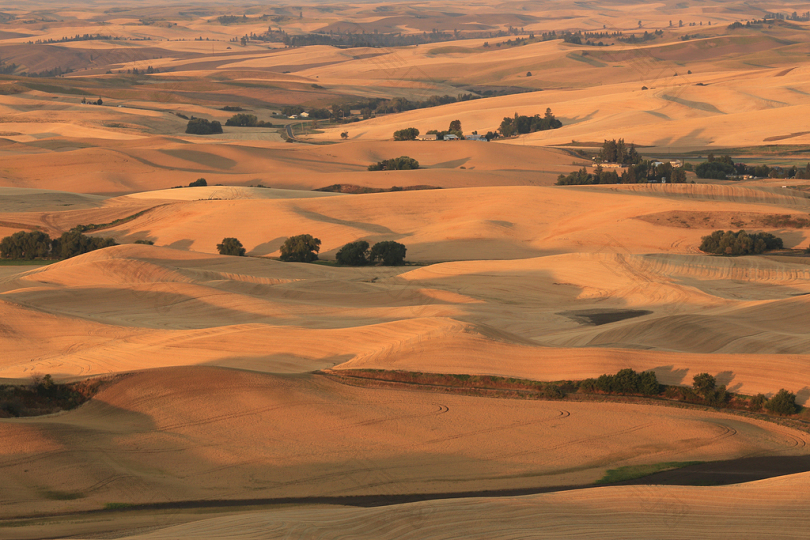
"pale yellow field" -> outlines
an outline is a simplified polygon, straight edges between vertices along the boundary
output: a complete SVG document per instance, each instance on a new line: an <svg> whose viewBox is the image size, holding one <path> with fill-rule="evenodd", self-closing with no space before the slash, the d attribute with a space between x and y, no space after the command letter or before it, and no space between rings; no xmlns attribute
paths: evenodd
<svg viewBox="0 0 810 540"><path fill-rule="evenodd" d="M808 21L782 21L732 30L729 23L762 18L763 10L744 3L479 3L467 5L379 3L239 6L200 0L189 5L95 3L84 9L36 1L0 9L0 236L26 229L58 236L81 224L102 226L90 233L122 244L43 266L0 266L0 384L25 384L48 373L59 383L108 377L98 395L74 410L17 419L0 407L0 538L652 538L796 538L808 528L806 409L786 423L704 407L636 399L551 400L486 397L425 387L357 382L348 370L390 370L453 375L488 375L545 381L580 380L628 368L653 371L662 384L690 386L694 375L706 372L743 397L789 389L800 405L810 405L810 256L810 229L795 224L810 217L809 180L769 178L741 182L700 180L690 171L685 184L554 186L557 176L590 166L593 149L607 139L623 138L648 159L703 161L710 151L742 161L787 167L810 162ZM496 131L505 116L544 114L549 107L564 127L487 142L392 141L396 129L443 130L459 119L464 133ZM593 487L611 469L698 461L718 468L738 485L713 475L698 486L652 485ZM350 118L370 100L465 95L490 96L341 123L290 118L285 106L326 109ZM715 229L742 229L781 236L784 252L733 258L700 253L700 239ZM340 247L357 240L403 242L407 266L336 267ZM279 262L281 243L300 233L320 238L320 265ZM215 135L185 134L191 116L225 123L239 110L273 127L230 127ZM358 46L285 46L278 32L294 37L369 39ZM418 160L418 170L370 172L368 165L402 155ZM564 31L600 32L607 47L563 42ZM241 240L248 257L219 256L216 245L229 236ZM513 40L554 30L558 38L515 46ZM375 39L421 38L421 44L372 46ZM617 38L657 31L664 33L635 45ZM351 192L383 188L383 193L343 194L315 190L337 185ZM807 6L781 3L767 10L803 14ZM765 460L736 473L742 459ZM203 177L207 187L185 187ZM801 463L788 471L772 464Z"/></svg>

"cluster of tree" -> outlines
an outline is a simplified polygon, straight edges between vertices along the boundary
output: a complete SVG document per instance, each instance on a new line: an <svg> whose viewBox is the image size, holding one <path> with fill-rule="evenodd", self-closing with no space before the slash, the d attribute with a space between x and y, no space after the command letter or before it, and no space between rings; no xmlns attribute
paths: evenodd
<svg viewBox="0 0 810 540"><path fill-rule="evenodd" d="M125 40L125 38L110 35L94 34L88 34L86 33L81 35L77 34L72 37L64 37L57 39L52 38L43 40L39 39L35 41L29 41L28 44L47 44L71 42L83 41L102 40L108 41L113 40Z"/></svg>
<svg viewBox="0 0 810 540"><path fill-rule="evenodd" d="M700 178L705 178L725 180L730 177L736 177L747 175L758 177L810 179L810 162L803 169L796 166L786 167L777 166L771 167L764 164L758 165L748 165L744 163L735 163L730 156L726 155L716 157L712 154L708 154L707 161L701 163L695 167L696 175Z"/></svg>
<svg viewBox="0 0 810 540"><path fill-rule="evenodd" d="M620 32L579 32L566 32L563 36L563 41L571 44L593 46L607 46L608 44L600 40L603 38L613 37L611 38L621 39L622 33ZM598 39L601 41L593 41Z"/></svg>
<svg viewBox="0 0 810 540"><path fill-rule="evenodd" d="M245 110L240 106L231 106L227 105L223 107L222 106L221 110L229 112L241 112Z"/></svg>
<svg viewBox="0 0 810 540"><path fill-rule="evenodd" d="M186 133L193 134L203 135L221 133L223 132L222 127L220 122L215 120L211 121L201 118L196 118L192 117L187 124Z"/></svg>
<svg viewBox="0 0 810 540"><path fill-rule="evenodd" d="M404 264L404 260L406 253L406 247L402 244L392 241L387 241L379 242L369 249L369 242L362 240L346 244L336 253L336 260L338 264L346 266L364 266L370 264L380 264L386 266L396 266Z"/></svg>
<svg viewBox="0 0 810 540"><path fill-rule="evenodd" d="M400 156L402 157L384 160L367 166L369 171L401 170L407 170L418 169L419 165L418 161L407 156Z"/></svg>
<svg viewBox="0 0 810 540"><path fill-rule="evenodd" d="M658 29L660 30L656 30L652 33L645 31L643 35L637 36L634 34L627 36L618 37L617 39L622 42L632 44L642 43L653 40L664 35L663 30Z"/></svg>
<svg viewBox="0 0 810 540"><path fill-rule="evenodd" d="M395 141L401 141L416 140L420 133L418 129L414 128L407 128L401 130L395 131L393 135Z"/></svg>
<svg viewBox="0 0 810 540"><path fill-rule="evenodd" d="M804 21L810 21L810 11L799 14L795 11L787 15L783 13L770 12L766 12L764 16L764 20L781 20Z"/></svg>
<svg viewBox="0 0 810 540"><path fill-rule="evenodd" d="M72 73L74 70L70 68L63 68L58 66L51 69L45 70L38 72L24 72L20 75L33 78L51 78L60 77L66 74Z"/></svg>
<svg viewBox="0 0 810 540"><path fill-rule="evenodd" d="M82 234L77 227L64 233L58 238L52 240L49 235L40 231L20 231L4 238L0 242L0 257L7 259L29 260L38 259L65 259L106 247L117 245L112 238L93 237Z"/></svg>
<svg viewBox="0 0 810 540"><path fill-rule="evenodd" d="M713 154L710 154L707 161L696 166L695 171L698 178L726 179L728 175L735 173L734 163L730 156L725 155L716 160Z"/></svg>
<svg viewBox="0 0 810 540"><path fill-rule="evenodd" d="M733 256L754 254L758 254L769 250L780 249L784 247L783 240L769 233L760 233L748 234L744 229L737 232L718 230L711 234L703 237L699 250L708 253Z"/></svg>
<svg viewBox="0 0 810 540"><path fill-rule="evenodd" d="M769 399L763 394L758 394L749 399L742 398L728 391L724 385L717 385L716 378L707 373L695 374L691 387L670 386L660 385L654 372L649 371L638 373L631 369L624 369L613 375L603 375L595 379L587 379L580 382L565 384L583 392L590 393L627 394L653 396L661 395L662 391L666 398L693 403L699 403L715 407L727 407L746 408L753 411L760 411L763 407L771 413L781 415L791 415L797 413L797 407L794 394L782 388Z"/></svg>
<svg viewBox="0 0 810 540"><path fill-rule="evenodd" d="M207 186L207 182L205 178L200 178L196 180L190 183L189 183L188 187L203 187Z"/></svg>
<svg viewBox="0 0 810 540"><path fill-rule="evenodd" d="M241 23L253 23L259 21L265 21L271 18L266 14L256 17L248 18L245 14L242 17L230 15L223 15L216 18L216 20L219 24L224 25L234 24Z"/></svg>
<svg viewBox="0 0 810 540"><path fill-rule="evenodd" d="M597 161L608 163L618 163L624 165L638 164L643 160L636 148L633 142L628 146L623 139L604 140L602 148L597 156Z"/></svg>
<svg viewBox="0 0 810 540"><path fill-rule="evenodd" d="M614 375L605 374L595 379L588 379L580 383L580 388L585 391L597 391L607 393L654 395L658 395L661 391L660 385L654 372L649 371L638 373L631 369L623 369Z"/></svg>
<svg viewBox="0 0 810 540"><path fill-rule="evenodd" d="M593 173L588 173L584 167L578 171L573 172L566 175L560 174L555 185L582 185L605 184L630 184L652 182L660 182L664 179L671 183L686 183L686 174L683 169L674 167L669 163L660 163L656 165L651 161L643 160L635 164L630 164L620 176L615 170L604 170L599 163Z"/></svg>
<svg viewBox="0 0 810 540"><path fill-rule="evenodd" d="M6 75L13 74L20 66L14 63L7 64L0 58L0 75Z"/></svg>
<svg viewBox="0 0 810 540"><path fill-rule="evenodd" d="M241 113L237 113L227 120L225 124L226 126L247 127L272 127L272 123L258 120L257 116L251 114Z"/></svg>
<svg viewBox="0 0 810 540"><path fill-rule="evenodd" d="M419 34L387 33L380 33L376 30L372 33L368 33L362 30L333 31L291 35L281 29L275 30L270 26L267 32L259 35L252 33L250 39L258 41L283 43L289 47L300 47L312 45L327 45L342 48L371 47L397 47L464 39L480 39L504 37L511 35L527 34L522 29L510 27L506 30L502 30L487 32L461 32L457 30L446 32L437 29ZM534 40L534 35L530 34Z"/></svg>
<svg viewBox="0 0 810 540"><path fill-rule="evenodd" d="M427 134L436 134L437 140L444 141L445 136L449 134L455 135L459 139L463 141L464 137L460 120L451 121L447 130L442 130L442 131L433 129L428 131Z"/></svg>
<svg viewBox="0 0 810 540"><path fill-rule="evenodd" d="M103 100L99 97L96 101L88 100L83 97L81 103L84 104L99 105L103 105Z"/></svg>
<svg viewBox="0 0 810 540"><path fill-rule="evenodd" d="M404 264L406 249L405 245L392 241L379 242L369 249L369 245L367 241L360 240L346 244L336 253L336 260L338 264L348 266L364 266L370 264L377 264L387 266L396 266ZM280 260L287 262L301 262L308 263L318 260L318 254L321 244L321 240L308 234L303 234L287 238L280 249ZM238 239L229 237L223 239L221 243L216 245L220 255L245 256L246 250Z"/></svg>
<svg viewBox="0 0 810 540"><path fill-rule="evenodd" d="M515 113L514 117L505 117L501 123L498 129L502 136L507 137L539 131L562 128L562 122L555 118L550 108L547 108L544 116L542 117L538 114L531 116L523 116Z"/></svg>

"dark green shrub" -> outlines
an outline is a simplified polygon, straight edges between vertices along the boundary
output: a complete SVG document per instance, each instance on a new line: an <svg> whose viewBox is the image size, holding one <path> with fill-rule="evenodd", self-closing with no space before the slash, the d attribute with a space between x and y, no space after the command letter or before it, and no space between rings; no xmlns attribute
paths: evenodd
<svg viewBox="0 0 810 540"><path fill-rule="evenodd" d="M368 264L369 242L361 240L345 244L336 254L336 260L338 264L348 266L363 266Z"/></svg>
<svg viewBox="0 0 810 540"><path fill-rule="evenodd" d="M784 389L780 389L772 398L767 401L765 408L772 413L782 415L791 415L796 413L797 409L795 401L795 394L791 393Z"/></svg>
<svg viewBox="0 0 810 540"><path fill-rule="evenodd" d="M631 369L624 369L613 375L604 374L596 379L589 379L580 384L580 388L586 391L598 391L608 393L639 394L648 395L658 395L660 392L660 385L654 372L650 371L638 373Z"/></svg>
<svg viewBox="0 0 810 540"><path fill-rule="evenodd" d="M245 256L246 250L238 239L230 237L223 239L222 243L217 244L217 249L220 255L239 256Z"/></svg>
<svg viewBox="0 0 810 540"><path fill-rule="evenodd" d="M304 234L291 237L287 239L280 249L281 253L280 260L288 262L311 262L317 260L321 243L320 239L315 238L308 234Z"/></svg>
<svg viewBox="0 0 810 540"><path fill-rule="evenodd" d="M749 405L749 409L752 411L761 411L767 401L766 395L760 393L751 398Z"/></svg>
<svg viewBox="0 0 810 540"><path fill-rule="evenodd" d="M154 245L154 241L150 240L141 239L135 241L134 244Z"/></svg>
<svg viewBox="0 0 810 540"><path fill-rule="evenodd" d="M369 165L368 170L371 171L398 170L408 170L419 169L419 165L418 161L407 156L403 156L381 161L371 165Z"/></svg>
<svg viewBox="0 0 810 540"><path fill-rule="evenodd" d="M404 260L407 249L404 245L393 241L384 241L375 244L371 249L369 259L370 263L380 263L385 266L396 266L404 264Z"/></svg>

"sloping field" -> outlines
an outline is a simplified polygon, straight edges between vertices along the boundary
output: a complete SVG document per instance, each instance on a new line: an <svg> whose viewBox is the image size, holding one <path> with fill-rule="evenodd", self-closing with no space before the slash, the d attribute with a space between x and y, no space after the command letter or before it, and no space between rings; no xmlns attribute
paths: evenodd
<svg viewBox="0 0 810 540"><path fill-rule="evenodd" d="M564 485L598 480L610 464L628 465L666 461L702 461L764 453L772 455L806 455L806 434L768 423L710 413L619 404L529 402L353 388L315 377L282 377L211 368L180 368L136 373L113 382L81 409L55 416L0 423L4 444L0 456L0 469L3 473L2 516L28 515L48 510L53 504L47 493L71 494L60 505L60 514L99 508L108 503L192 502L207 499L244 499L451 492Z"/></svg>
<svg viewBox="0 0 810 540"><path fill-rule="evenodd" d="M491 538L518 539L530 534L532 538L586 538L679 539L698 531L702 538L723 539L733 536L753 539L790 538L808 525L806 497L809 477L805 474L759 481L751 484L722 487L631 486L590 489L512 498L483 498L422 502L379 508L346 508L278 510L209 519L134 536L137 540L192 539L241 539L260 535L264 538L315 537L326 539L350 538L379 539L458 538L458 530L464 530L465 538L485 540ZM782 533L774 532L774 527L785 527Z"/></svg>
<svg viewBox="0 0 810 540"><path fill-rule="evenodd" d="M495 185L551 185L558 176L586 163L561 151L533 148L505 148L474 142L463 142L449 147L437 142L374 143L362 142L328 146L294 145L261 141L228 142L193 139L196 144L160 137L142 139L136 146L93 140L92 146L47 152L37 147L37 167L30 167L30 145L20 146L17 153L4 159L5 172L0 179L0 185L43 189L68 190L77 193L111 193L116 194L165 189L190 183L203 176L210 185L262 185L271 187L308 190L344 183L389 189L393 186L428 185L444 188ZM414 171L368 172L368 164L405 154L419 161L422 169Z"/></svg>
<svg viewBox="0 0 810 540"><path fill-rule="evenodd" d="M327 368L401 369L426 372L495 374L543 380L580 379L629 367L639 370L653 369L666 384L687 384L694 373L710 372L735 391L750 394L793 388L801 403L810 398L805 323L809 265L762 257L734 259L687 255L566 254L511 261L472 261L438 264L420 268L334 268L247 258L215 256L148 246L113 247L3 278L0 290L7 331L0 340L5 351L0 376L21 380L35 373L74 377L160 367L207 364L267 372L302 372ZM26 339L36 339L39 347L30 348Z"/></svg>
<svg viewBox="0 0 810 540"><path fill-rule="evenodd" d="M582 252L637 254L661 252L694 254L702 236L712 231L708 228L669 227L635 219L656 212L678 210L713 212L717 200L724 201L724 210L773 214L810 208L810 200L797 195L732 186L683 185L661 186L636 185L588 188L496 187L456 190L433 190L308 199L194 201L162 206L133 221L103 232L123 242L146 237L158 244L212 253L223 237L237 236L251 255L275 255L286 237L306 233L322 239L321 256L329 260L345 243L363 238L371 243L391 239L406 244L410 261L433 261L467 259L516 259L555 253ZM787 247L806 245L806 231L799 229L784 235ZM404 186L418 178L404 170L389 179ZM197 193L193 190L181 190L182 195ZM427 180L441 180L439 174Z"/></svg>

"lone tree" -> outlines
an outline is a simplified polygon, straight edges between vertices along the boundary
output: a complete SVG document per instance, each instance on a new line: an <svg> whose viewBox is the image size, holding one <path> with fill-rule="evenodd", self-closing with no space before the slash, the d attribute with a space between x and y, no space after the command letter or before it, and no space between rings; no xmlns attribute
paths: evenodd
<svg viewBox="0 0 810 540"><path fill-rule="evenodd" d="M797 408L794 394L784 389L780 389L772 398L767 401L765 408L772 413L782 415L791 415L796 413Z"/></svg>
<svg viewBox="0 0 810 540"><path fill-rule="evenodd" d="M462 130L461 121L457 119L450 122L449 129L449 131L454 132L461 132Z"/></svg>
<svg viewBox="0 0 810 540"><path fill-rule="evenodd" d="M363 266L368 264L369 242L362 240L348 243L339 250L336 255L336 260L338 264L348 266Z"/></svg>
<svg viewBox="0 0 810 540"><path fill-rule="evenodd" d="M321 240L308 234L303 234L288 238L280 248L281 253L280 260L287 262L310 262L318 260L318 254L321 244Z"/></svg>
<svg viewBox="0 0 810 540"><path fill-rule="evenodd" d="M189 187L203 187L207 186L207 180L203 178L199 178L198 180L194 181L189 184Z"/></svg>
<svg viewBox="0 0 810 540"><path fill-rule="evenodd" d="M217 249L220 255L241 256L245 256L246 250L238 239L230 237L223 239L222 243L217 244Z"/></svg>
<svg viewBox="0 0 810 540"><path fill-rule="evenodd" d="M402 244L392 241L384 241L375 244L371 249L369 259L370 263L380 263L385 266L396 266L404 264L404 260L406 253L406 247Z"/></svg>

